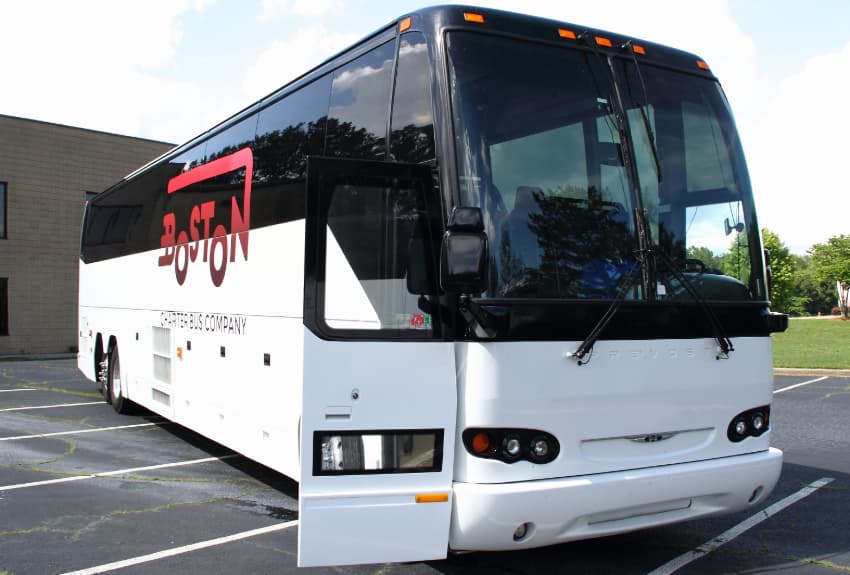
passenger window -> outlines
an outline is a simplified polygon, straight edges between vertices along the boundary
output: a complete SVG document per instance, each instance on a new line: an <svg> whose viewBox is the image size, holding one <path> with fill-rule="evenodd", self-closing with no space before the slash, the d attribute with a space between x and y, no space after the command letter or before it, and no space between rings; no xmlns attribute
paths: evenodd
<svg viewBox="0 0 850 575"><path fill-rule="evenodd" d="M332 78L328 75L288 95L260 112L253 149L254 155L254 178L252 192L252 228L301 219L305 217L304 196L304 184L306 180L307 157L324 155L325 134Z"/></svg>
<svg viewBox="0 0 850 575"><path fill-rule="evenodd" d="M250 146L254 140L257 122L257 115L252 115L215 136L206 143L206 162L212 161L220 157L226 156L246 146Z"/></svg>
<svg viewBox="0 0 850 575"><path fill-rule="evenodd" d="M358 58L334 73L332 84L327 139L327 155L334 157L383 160L386 156L386 132L392 69L394 42L388 42Z"/></svg>
<svg viewBox="0 0 850 575"><path fill-rule="evenodd" d="M391 153L394 160L402 162L421 163L434 159L435 155L433 120L427 47L424 35L418 32L412 32L402 36L400 41L391 126Z"/></svg>

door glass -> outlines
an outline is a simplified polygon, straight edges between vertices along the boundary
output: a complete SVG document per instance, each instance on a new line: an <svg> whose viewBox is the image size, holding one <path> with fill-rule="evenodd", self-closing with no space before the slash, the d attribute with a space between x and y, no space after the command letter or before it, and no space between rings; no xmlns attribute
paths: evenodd
<svg viewBox="0 0 850 575"><path fill-rule="evenodd" d="M330 329L347 330L411 330L432 333L432 318L424 296L433 292L434 250L421 186L409 182L387 185L388 179L372 178L353 183L337 184L329 193L326 232L324 299L324 322Z"/></svg>

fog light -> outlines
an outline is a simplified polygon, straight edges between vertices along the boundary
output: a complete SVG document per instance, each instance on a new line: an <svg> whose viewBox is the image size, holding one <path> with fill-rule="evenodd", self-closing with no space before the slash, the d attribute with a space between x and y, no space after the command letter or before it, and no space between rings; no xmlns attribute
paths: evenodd
<svg viewBox="0 0 850 575"><path fill-rule="evenodd" d="M521 452L521 444L519 438L515 436L507 436L504 441L503 448L505 453L512 458L520 457Z"/></svg>
<svg viewBox="0 0 850 575"><path fill-rule="evenodd" d="M514 541L519 541L523 539L528 535L530 524L528 523L523 523L517 527L513 535Z"/></svg>
<svg viewBox="0 0 850 575"><path fill-rule="evenodd" d="M536 459L542 459L546 457L549 453L550 449L549 444L545 439L541 438L536 438L532 440L531 449L532 456Z"/></svg>
<svg viewBox="0 0 850 575"><path fill-rule="evenodd" d="M752 416L751 423L754 432L759 433L764 430L765 424L764 419L761 413L757 413Z"/></svg>

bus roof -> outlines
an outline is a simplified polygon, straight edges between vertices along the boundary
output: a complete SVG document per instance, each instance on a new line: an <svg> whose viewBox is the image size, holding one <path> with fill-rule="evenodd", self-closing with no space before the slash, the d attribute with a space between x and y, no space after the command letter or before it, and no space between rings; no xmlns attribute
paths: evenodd
<svg viewBox="0 0 850 575"><path fill-rule="evenodd" d="M606 55L615 53L637 58L640 63L659 65L713 78L708 65L694 54L659 44L607 31L550 19L494 9L457 5L439 5L425 8L405 14L373 32L262 98L183 144L179 145L127 175L122 181L131 178L167 158L175 156L224 130L230 126L266 107L291 92L344 64L375 44L394 35L397 27L403 32L409 29L423 32L427 36L438 38L450 30L464 30L506 35L519 38L564 45L571 44L580 48L592 50Z"/></svg>

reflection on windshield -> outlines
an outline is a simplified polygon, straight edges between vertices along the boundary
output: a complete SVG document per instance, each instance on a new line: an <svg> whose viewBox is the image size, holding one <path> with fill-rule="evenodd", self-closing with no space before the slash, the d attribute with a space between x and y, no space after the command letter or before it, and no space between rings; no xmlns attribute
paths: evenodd
<svg viewBox="0 0 850 575"><path fill-rule="evenodd" d="M449 34L448 43L461 204L482 208L491 251L490 285L485 297L505 298L614 299L624 277L634 268L639 246L636 238L634 186L624 168L624 149L615 123L613 77L605 59L589 52L458 32ZM641 203L646 212L652 242L678 270L658 268L658 299L690 300L676 276L680 271L705 298L733 301L764 299L758 235L747 176L733 123L718 84L707 79L642 65L643 90L632 60L615 61L640 189ZM646 123L654 132L662 176L659 180ZM643 298L637 287L625 297Z"/></svg>

